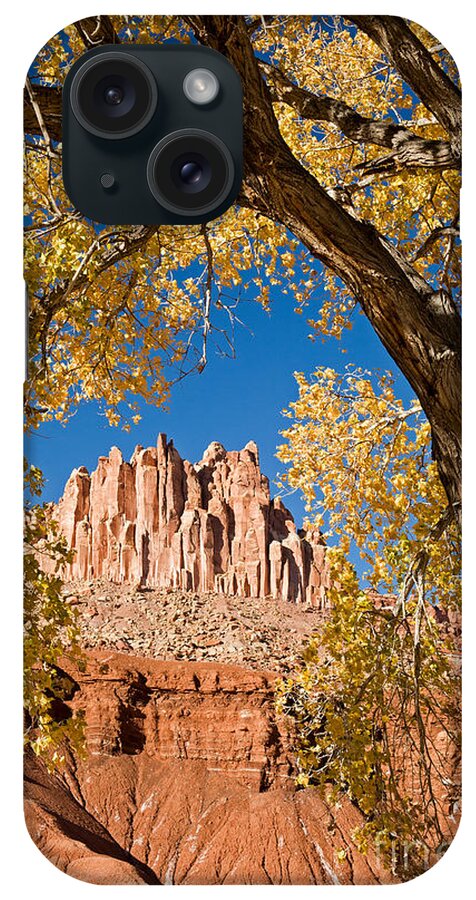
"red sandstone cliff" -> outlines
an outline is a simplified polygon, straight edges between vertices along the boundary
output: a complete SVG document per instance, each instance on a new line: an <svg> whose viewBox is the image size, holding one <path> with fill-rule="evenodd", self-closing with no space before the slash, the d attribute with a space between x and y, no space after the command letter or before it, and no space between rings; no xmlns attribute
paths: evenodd
<svg viewBox="0 0 476 900"><path fill-rule="evenodd" d="M32 838L45 855L66 873L93 883L238 884L372 884L393 879L382 867L371 849L366 857L358 851L352 835L363 819L346 796L338 806L315 789L296 790L287 733L276 716L274 704L275 673L220 664L148 660L110 652L88 653L85 673L64 662L77 686L70 707L85 710L88 757L79 760L67 752L65 769L48 774L43 763L27 754L25 793L26 822Z"/></svg>
<svg viewBox="0 0 476 900"><path fill-rule="evenodd" d="M227 452L220 443L212 443L196 466L182 459L171 441L161 434L155 448L136 448L130 462L124 462L120 449L112 448L108 457L100 457L97 469L90 475L84 467L73 470L54 514L69 544L75 550L75 559L64 576L71 581L104 578L116 583L138 583L148 586L256 597L268 596L321 607L325 606L328 583L323 539L318 531L299 536L292 516L279 499L271 500L268 480L260 471L257 446L251 440L242 451Z"/></svg>

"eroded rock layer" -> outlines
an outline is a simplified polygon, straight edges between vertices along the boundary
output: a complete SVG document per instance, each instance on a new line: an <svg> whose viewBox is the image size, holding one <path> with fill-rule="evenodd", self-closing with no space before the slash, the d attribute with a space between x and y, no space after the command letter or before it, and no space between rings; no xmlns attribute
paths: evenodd
<svg viewBox="0 0 476 900"><path fill-rule="evenodd" d="M292 516L280 499L271 500L268 479L260 472L257 444L249 442L243 450L227 452L220 443L212 443L196 466L182 459L171 441L161 434L155 448L136 448L130 462L125 462L119 449L112 448L108 457L100 457L97 469L90 475L84 466L73 471L54 514L75 556L65 575L70 580L91 580L103 578L116 583L138 583L144 586L255 597L269 596L322 608L326 603L327 574L324 543L319 532L298 533Z"/></svg>
<svg viewBox="0 0 476 900"><path fill-rule="evenodd" d="M344 797L337 807L316 789L297 790L288 735L276 715L274 701L275 673L216 664L150 660L113 653L89 652L84 673L65 664L76 686L70 707L85 711L88 754L81 760L67 752L65 769L49 775L41 764L28 756L26 771L26 818L34 842L61 869L85 880L107 883L224 884L367 884L391 880L371 850L365 857L357 849L353 834L363 820L353 804Z"/></svg>

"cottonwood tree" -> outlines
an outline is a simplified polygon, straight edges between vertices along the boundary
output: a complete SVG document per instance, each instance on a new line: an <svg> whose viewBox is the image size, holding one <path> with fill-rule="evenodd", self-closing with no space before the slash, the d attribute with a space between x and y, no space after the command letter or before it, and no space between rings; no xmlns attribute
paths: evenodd
<svg viewBox="0 0 476 900"><path fill-rule="evenodd" d="M99 17L80 21L49 43L40 54L27 82L25 107L27 234L27 277L30 289L30 376L26 410L33 425L51 414L65 419L82 398L101 400L112 423L122 420L128 402L135 417L134 395L160 404L176 378L204 367L211 342L233 353L232 338L240 301L251 297L267 305L278 295L290 294L298 312L306 309L316 332L335 334L348 325L351 311L357 304L410 384L430 424L433 453L452 517L460 518L460 342L458 208L461 149L460 91L454 63L445 49L421 27L397 17L365 16L345 18L190 16L182 17ZM91 46L122 41L159 41L165 38L198 41L225 54L240 73L244 90L244 179L237 206L216 223L179 230L138 226L97 230L72 208L60 185L61 81L75 57ZM329 299L319 305L323 284Z"/></svg>
<svg viewBox="0 0 476 900"><path fill-rule="evenodd" d="M246 299L262 303L289 302L308 318L311 335L338 338L356 310L364 314L417 396L406 410L383 383L379 392L364 375L342 383L336 373L317 373L312 385L302 375L282 458L290 464L287 483L304 491L317 518L312 491L319 480L341 547L329 554L340 590L333 589L333 615L326 631L309 649L303 670L283 690L283 709L292 700L301 728L301 777L332 780L338 790L348 790L367 816L368 834L389 846L395 825L408 840L420 825L427 829L427 849L435 853L448 832L447 812L434 797L435 781L453 777L442 766L442 750L432 746L434 715L443 716L446 738L457 754L456 676L429 613L457 582L460 505L460 261L458 209L461 153L460 93L455 65L445 49L422 28L397 17L111 17L103 16L78 22L44 47L31 71L25 93L26 173L26 273L29 289L30 369L26 401L27 424L33 428L52 416L65 421L85 398L99 401L111 423L126 425L139 418L138 397L160 406L176 380L205 367L211 348L233 354L233 331L246 316ZM165 38L198 41L225 54L240 73L244 90L244 178L237 204L215 223L178 229L136 226L98 229L71 206L61 183L61 84L70 65L88 47L123 41L159 42ZM372 558L371 581L399 596L391 610L381 611L361 588L346 555L352 541ZM405 783L394 776L400 758L393 748L412 747L415 779L424 801L419 819ZM371 437L372 449L361 461L381 460L382 478L372 481L369 464L357 478L361 449ZM353 675L346 678L342 660L354 659ZM357 721L361 727L354 743L348 739ZM403 720L394 718L395 703L401 702ZM384 692L382 679L391 682L390 696Z"/></svg>
<svg viewBox="0 0 476 900"><path fill-rule="evenodd" d="M371 839L400 876L410 877L434 862L452 839L459 816L460 786L460 684L459 680L460 538L457 522L450 514L435 462L431 458L428 424L416 399L406 406L395 395L390 374L375 375L349 366L341 376L329 368L318 369L310 379L298 373L298 398L285 413L290 421L278 454L288 467L283 477L286 485L303 493L312 523L326 527L331 543L326 554L331 576L330 612L304 653L302 663L279 687L278 708L294 722L300 784L333 785L335 803L343 791L360 807L366 819L357 836L364 850ZM371 590L364 590L353 563L359 558Z"/></svg>

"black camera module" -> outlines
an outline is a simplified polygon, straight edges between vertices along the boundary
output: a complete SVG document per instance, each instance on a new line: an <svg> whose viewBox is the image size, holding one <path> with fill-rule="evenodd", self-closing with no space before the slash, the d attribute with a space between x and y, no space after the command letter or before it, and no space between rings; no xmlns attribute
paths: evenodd
<svg viewBox="0 0 476 900"><path fill-rule="evenodd" d="M178 225L207 222L225 212L238 195L242 174L242 87L238 73L223 55L205 46L166 42L154 44L122 43L94 47L74 62L66 76L62 93L63 180L66 191L75 207L95 223L116 226L127 224Z"/></svg>
<svg viewBox="0 0 476 900"><path fill-rule="evenodd" d="M70 100L73 113L82 126L93 135L109 139L122 139L138 133L150 120L156 108L158 91L155 80L147 65L130 54L109 52L97 55L85 62L77 71L71 85Z"/></svg>
<svg viewBox="0 0 476 900"><path fill-rule="evenodd" d="M222 140L215 135L198 129L183 129L167 135L154 148L149 158L147 168L147 178L150 191L160 205L171 212L181 215L203 215L219 207L228 197L234 181L235 171L231 153Z"/></svg>

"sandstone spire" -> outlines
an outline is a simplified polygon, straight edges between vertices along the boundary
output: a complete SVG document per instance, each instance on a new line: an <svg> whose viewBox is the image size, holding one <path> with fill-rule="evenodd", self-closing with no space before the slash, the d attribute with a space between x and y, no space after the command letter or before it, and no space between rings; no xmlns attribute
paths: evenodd
<svg viewBox="0 0 476 900"><path fill-rule="evenodd" d="M260 471L257 445L251 440L242 451L227 452L219 442L211 443L199 463L193 465L180 457L172 442L160 433L156 448L136 448L130 462L124 462L120 449L112 448L108 456L99 458L97 468L90 477L84 466L72 472L54 515L76 556L64 576L70 580L105 578L116 583L140 583L145 586L260 597L269 596L319 607L326 605L327 572L324 543L320 533L298 534L292 515L279 498L271 500L268 480Z"/></svg>

